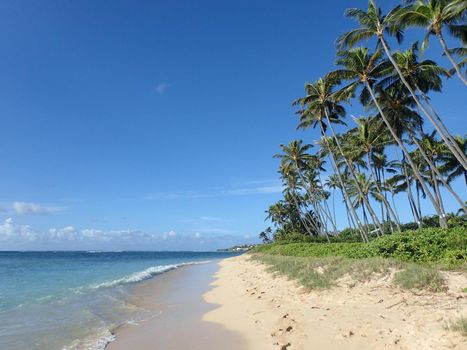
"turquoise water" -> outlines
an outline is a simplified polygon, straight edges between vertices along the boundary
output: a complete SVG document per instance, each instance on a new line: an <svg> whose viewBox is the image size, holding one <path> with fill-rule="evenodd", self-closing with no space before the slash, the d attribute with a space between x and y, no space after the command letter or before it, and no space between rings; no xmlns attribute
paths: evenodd
<svg viewBox="0 0 467 350"><path fill-rule="evenodd" d="M210 252L27 252L0 252L0 349L4 350L45 349L49 350L60 349L103 349L107 343L113 339L111 329L123 323L137 323L157 316L156 312L141 309L127 302L132 285L183 265L210 261L230 256L232 253Z"/></svg>

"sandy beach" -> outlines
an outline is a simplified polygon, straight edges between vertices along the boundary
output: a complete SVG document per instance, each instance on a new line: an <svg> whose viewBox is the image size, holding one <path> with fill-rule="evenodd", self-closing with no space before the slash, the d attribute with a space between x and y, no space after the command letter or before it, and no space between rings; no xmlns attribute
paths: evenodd
<svg viewBox="0 0 467 350"><path fill-rule="evenodd" d="M106 350L148 350L153 349L176 350L186 349L195 350L213 350L218 349L221 342L223 350L230 350L245 349L245 344L241 335L228 330L220 324L202 321L202 315L216 309L216 305L204 301L202 295L208 291L213 280L213 275L219 268L216 262L187 266L162 274L135 287L129 302L139 307L156 312L156 316L149 320L135 324L127 324L114 330L116 340L108 344Z"/></svg>
<svg viewBox="0 0 467 350"><path fill-rule="evenodd" d="M418 291L404 291L389 285L390 276L383 278L375 278L366 283L354 284L351 280L343 279L334 289L319 291L305 291L294 282L280 276L274 276L266 271L266 266L250 260L248 255L222 260L212 289L204 295L206 301L220 306L204 314L203 319L223 326L231 331L242 335L246 342L244 349L253 350L271 349L304 350L314 349L321 350L352 349L467 349L467 339L459 334L445 330L444 325L448 320L467 314L467 293L461 292L467 285L467 275L460 273L450 273L446 276L449 286L449 291L441 293L434 293Z"/></svg>

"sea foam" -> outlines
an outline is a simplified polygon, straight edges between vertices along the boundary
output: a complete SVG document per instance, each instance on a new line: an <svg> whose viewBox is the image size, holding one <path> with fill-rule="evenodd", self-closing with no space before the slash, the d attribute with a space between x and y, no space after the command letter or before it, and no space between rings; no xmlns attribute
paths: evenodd
<svg viewBox="0 0 467 350"><path fill-rule="evenodd" d="M211 261L199 261L195 262L189 262L177 264L163 265L153 266L146 269L115 280L92 284L87 288L90 289L109 288L114 287L120 285L136 283L145 280L152 278L153 276L161 274L180 267L198 264L208 263Z"/></svg>

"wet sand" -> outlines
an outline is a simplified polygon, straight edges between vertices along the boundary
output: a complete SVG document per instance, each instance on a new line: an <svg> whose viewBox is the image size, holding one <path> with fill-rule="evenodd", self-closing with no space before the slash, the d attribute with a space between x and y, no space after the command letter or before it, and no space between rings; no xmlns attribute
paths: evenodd
<svg viewBox="0 0 467 350"><path fill-rule="evenodd" d="M209 304L203 299L203 295L211 289L210 284L215 280L213 276L218 269L218 263L210 263L183 267L156 277L135 287L130 302L138 306L155 311L160 311L159 315L148 321L142 322L137 325L124 325L115 330L116 340L108 345L106 349L111 350L155 350L159 349L170 350L213 350L221 348L225 350L244 350L244 342L241 336L226 329L221 325L202 320L202 316L216 308L216 304Z"/></svg>

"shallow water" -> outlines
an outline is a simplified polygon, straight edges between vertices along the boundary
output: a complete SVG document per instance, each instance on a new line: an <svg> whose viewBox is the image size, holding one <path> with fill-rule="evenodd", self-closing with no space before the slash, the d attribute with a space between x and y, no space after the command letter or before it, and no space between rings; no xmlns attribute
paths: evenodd
<svg viewBox="0 0 467 350"><path fill-rule="evenodd" d="M111 329L121 324L141 321L157 316L157 312L143 309L127 302L132 285L183 265L204 262L234 255L221 252L48 252L0 252L0 349L8 350L31 349L103 349L112 338Z"/></svg>

